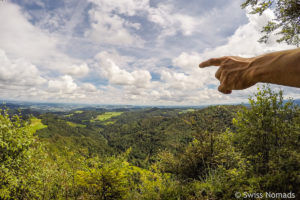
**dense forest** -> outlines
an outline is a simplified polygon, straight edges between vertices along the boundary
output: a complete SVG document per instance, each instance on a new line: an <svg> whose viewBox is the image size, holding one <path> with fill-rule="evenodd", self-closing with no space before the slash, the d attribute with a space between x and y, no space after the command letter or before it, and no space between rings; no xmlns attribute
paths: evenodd
<svg viewBox="0 0 300 200"><path fill-rule="evenodd" d="M300 197L300 109L292 100L284 101L282 92L274 92L268 87L263 87L249 98L249 106L235 105L210 106L202 109L173 108L109 109L80 109L58 112L40 112L27 109L2 109L0 117L0 199L100 199L107 200L126 199L130 200L155 199L191 199L222 199L226 200L242 198L255 199L296 199Z"/></svg>

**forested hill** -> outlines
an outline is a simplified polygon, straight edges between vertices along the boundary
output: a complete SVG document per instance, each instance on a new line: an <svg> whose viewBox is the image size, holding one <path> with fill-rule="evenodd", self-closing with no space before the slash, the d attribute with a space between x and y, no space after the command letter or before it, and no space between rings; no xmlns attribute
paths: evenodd
<svg viewBox="0 0 300 200"><path fill-rule="evenodd" d="M185 146L195 138L199 138L204 132L223 132L228 128L232 128L232 119L234 115L242 106L213 106L197 110L189 109L149 108L130 111L126 110L109 111L104 109L86 110L78 110L67 112L46 113L35 116L41 119L41 123L48 126L37 131L37 133L41 139L49 141L51 148L58 150L64 148L69 148L73 151L84 152L90 155L110 155L123 152L132 147L130 158L133 163L139 166L145 166L149 160L154 159L158 152L162 150L168 150L174 152L182 151Z"/></svg>
<svg viewBox="0 0 300 200"><path fill-rule="evenodd" d="M57 199L150 200L194 200L215 199L226 200L240 197L252 199L298 199L300 192L300 130L300 108L293 102L284 100L281 92L277 93L268 88L263 88L251 97L247 106L212 106L200 109L176 108L115 108L111 109L101 108L78 108L71 110L48 112L25 108L5 110L1 110L0 123L0 199Z"/></svg>

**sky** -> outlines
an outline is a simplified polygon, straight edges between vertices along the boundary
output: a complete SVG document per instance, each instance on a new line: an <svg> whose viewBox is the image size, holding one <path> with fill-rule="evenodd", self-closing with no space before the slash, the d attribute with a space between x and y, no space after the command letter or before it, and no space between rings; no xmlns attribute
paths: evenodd
<svg viewBox="0 0 300 200"><path fill-rule="evenodd" d="M231 55L250 57L273 51L295 48L282 43L278 44L276 40L278 36L272 36L266 45L257 42L261 36L261 29L267 21L274 18L273 10L268 10L262 15L249 15L246 10L241 9L242 0L90 0L46 0L42 1L34 0L2 0L0 4L0 100L11 100L47 102L107 104L152 105L195 105L222 104L246 102L248 97L256 91L257 85L243 91L234 91L228 96L217 91L219 83L214 77L217 67L201 69L198 66L200 62L212 57ZM300 98L300 89L295 88L272 85L274 89L282 88L286 97Z"/></svg>

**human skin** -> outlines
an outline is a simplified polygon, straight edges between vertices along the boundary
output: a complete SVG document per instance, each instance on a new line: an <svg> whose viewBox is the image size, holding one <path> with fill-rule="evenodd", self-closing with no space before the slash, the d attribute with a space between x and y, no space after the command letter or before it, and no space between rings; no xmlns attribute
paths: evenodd
<svg viewBox="0 0 300 200"><path fill-rule="evenodd" d="M300 88L300 48L296 49L281 51L274 52L250 58L245 58L234 56L228 56L217 58L212 58L201 63L199 65L200 68L204 68L210 66L220 66L215 75L215 77L220 81L220 85L218 88L219 91L225 94L230 94L234 90L240 90L245 89L254 85L259 82L276 84L288 86L296 87Z"/></svg>

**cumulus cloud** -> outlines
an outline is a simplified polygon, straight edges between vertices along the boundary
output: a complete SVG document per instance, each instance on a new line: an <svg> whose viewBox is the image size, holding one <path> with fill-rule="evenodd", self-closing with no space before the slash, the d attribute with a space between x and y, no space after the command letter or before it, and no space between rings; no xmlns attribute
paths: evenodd
<svg viewBox="0 0 300 200"><path fill-rule="evenodd" d="M130 16L137 15L137 13L146 8L149 6L149 0L125 0L121 1L117 0L99 0L101 1L95 0L88 0L91 2L100 7L103 11L108 12L114 11L118 13L123 14Z"/></svg>
<svg viewBox="0 0 300 200"><path fill-rule="evenodd" d="M163 70L161 73L161 80L165 82L165 87L170 89L183 90L191 90L197 88L199 88L203 86L203 82L199 81L197 77L192 77L191 75L187 75L183 73L170 71Z"/></svg>
<svg viewBox="0 0 300 200"><path fill-rule="evenodd" d="M120 56L116 53L101 52L97 54L96 59L98 63L97 66L100 72L101 76L108 80L110 85L109 90L104 92L105 95L109 93L114 87L114 91L118 90L118 94L122 95L122 101L141 104L182 104L186 105L193 104L202 104L209 98L214 98L214 102L227 99L223 97L223 95L219 94L211 89L207 90L203 90L204 85L207 84L207 80L214 80L216 82L214 78L208 76L204 77L205 72L199 70L191 67L190 65L198 61L197 54L191 56L196 58L188 63L189 54L183 54L180 58L174 59L174 63L180 64L182 72L176 70L163 67L156 71L160 76L159 80L152 80L152 77L149 71L141 69L135 70L130 70L126 69L131 61L129 58ZM113 99L118 102L117 94ZM204 91L202 95L198 95L200 91ZM117 65L115 59L119 58ZM209 90L212 94L207 94Z"/></svg>
<svg viewBox="0 0 300 200"><path fill-rule="evenodd" d="M182 52L180 55L172 60L173 65L176 66L180 67L184 70L195 70L195 66L196 66L200 63L201 59L201 57L199 53L194 52L190 53Z"/></svg>
<svg viewBox="0 0 300 200"><path fill-rule="evenodd" d="M24 58L29 60L32 62L39 60L49 55L49 52L53 52L57 44L57 40L46 33L37 28L30 23L26 17L22 12L19 6L16 5L9 2L1 3L0 10L0 18L6 20L2 20L1 24L0 39L0 48L4 49L8 54L17 58Z"/></svg>
<svg viewBox="0 0 300 200"><path fill-rule="evenodd" d="M88 83L83 83L79 85L75 81L70 75L65 75L58 78L52 77L44 77L41 72L36 66L29 62L24 59L13 59L7 56L5 52L0 48L0 88L1 98L9 99L28 100L34 101L35 100L41 101L42 100L48 101L51 100L59 101L78 100L85 100L91 97L87 94L95 94L99 92L96 87L92 84Z"/></svg>
<svg viewBox="0 0 300 200"><path fill-rule="evenodd" d="M199 70L198 65L200 62L213 57L219 57L228 55L232 55L250 57L269 52L274 51L295 48L295 47L277 43L278 36L275 35L270 38L269 42L265 44L257 42L262 35L260 31L267 21L275 17L271 10L267 10L262 16L252 15L247 15L249 21L247 24L240 26L228 40L225 44L211 49L207 49L202 53L190 52L192 53L182 52L177 58L173 59L173 65L180 67L181 69L189 74L188 79L196 81L205 88L209 88L209 86L214 86L218 85L218 81L214 78L214 74L217 68L215 67L200 69ZM208 97L219 103L232 102L238 102L247 100L247 97L255 90L256 86L242 91L234 91L232 95L226 95L220 94L214 98L214 93L218 93L216 89L199 89L199 95L198 99ZM191 94L187 99L193 99ZM289 90L287 86L284 90ZM277 87L275 84L273 88Z"/></svg>
<svg viewBox="0 0 300 200"><path fill-rule="evenodd" d="M94 7L89 11L89 15L91 23L91 28L85 32L86 37L91 37L95 41L99 43L105 43L122 46L122 45L129 46L141 45L143 42L140 37L135 34L132 29L139 29L140 25L139 23L134 23L119 16L120 15L124 15L131 16L135 15L138 10L142 10L148 1L144 1L128 0L124 1L106 0L97 1L91 0L94 5Z"/></svg>
<svg viewBox="0 0 300 200"><path fill-rule="evenodd" d="M198 24L199 24L199 20L197 18L189 16L185 14L177 13L172 5L172 4L161 3L156 7L152 7L148 9L148 19L153 22L159 25L163 28L163 32L160 37L170 36L175 34L179 31L185 35L190 35L195 31Z"/></svg>
<svg viewBox="0 0 300 200"><path fill-rule="evenodd" d="M89 83L78 83L74 80L72 76L66 75L50 80L49 79L47 88L45 91L44 96L47 99L58 101L64 101L66 102L71 101L75 101L79 102L82 101L86 103L89 102L93 102L98 99L100 94L101 94L101 91L96 88L93 84Z"/></svg>
<svg viewBox="0 0 300 200"><path fill-rule="evenodd" d="M228 37L227 42L220 46L213 48L209 48L205 49L202 53L192 52L183 52L177 57L173 59L173 65L178 66L185 70L195 70L200 62L213 57L230 56L230 55L250 57L269 52L274 51L295 48L295 47L281 43L277 43L278 36L273 34L267 44L258 42L258 41L262 35L261 30L264 25L270 20L274 18L274 13L268 9L260 16L247 14L249 22L241 26L234 32L232 36Z"/></svg>
<svg viewBox="0 0 300 200"><path fill-rule="evenodd" d="M80 65L75 65L67 66L63 69L66 74L73 76L79 77L83 77L87 75L88 75L89 71L89 68L86 63L84 63Z"/></svg>
<svg viewBox="0 0 300 200"><path fill-rule="evenodd" d="M38 70L36 66L27 61L23 59L10 59L2 49L0 49L0 84L14 85L25 86L35 86L40 85L46 82L45 78L42 77L39 70Z"/></svg>
<svg viewBox="0 0 300 200"><path fill-rule="evenodd" d="M261 16L251 15L244 16L244 11L239 8L240 1L207 1L201 2L194 0L189 2L181 0L172 1L128 0L89 0L63 3L62 8L49 9L47 4L40 4L42 10L32 11L31 7L23 6L29 2L15 4L8 2L0 6L0 17L7 19L1 24L0 41L0 68L0 88L1 98L7 98L66 102L142 104L195 105L214 103L228 103L244 101L256 87L241 91L234 91L232 95L224 95L218 92L216 88L219 83L214 76L217 67L202 69L197 67L200 62L212 57L218 57L226 55L252 56L272 51L285 49L294 47L276 43L276 35L266 44L256 42L261 36L260 29L270 19L274 18L272 11L268 10ZM296 94L297 90L284 87L288 94ZM45 12L44 17L40 17L39 12ZM35 13L26 12L30 10Z"/></svg>
<svg viewBox="0 0 300 200"><path fill-rule="evenodd" d="M50 92L56 92L65 93L69 93L69 94L73 92L77 89L77 85L74 81L72 77L68 75L65 75L56 80L50 80L48 83L48 87Z"/></svg>
<svg viewBox="0 0 300 200"><path fill-rule="evenodd" d="M277 35L272 35L267 43L259 43L257 42L262 35L261 31L263 26L270 20L274 18L274 14L272 10L268 9L260 16L247 14L249 22L246 24L239 27L234 33L230 38L229 36L227 43L221 46L211 49L206 49L204 53L202 54L202 58L206 59L210 57L218 57L226 55L249 56L249 57L273 51L280 50L295 48L295 47L287 45L283 43L277 43L276 41L280 37Z"/></svg>
<svg viewBox="0 0 300 200"><path fill-rule="evenodd" d="M147 71L132 71L125 69L128 64L132 60L123 58L123 61L116 64L114 60L118 60L116 55L113 60L107 53L99 53L97 57L101 64L102 68L102 75L109 80L109 84L123 86L123 90L124 98L134 102L149 102L161 104L171 104L175 102L179 104L194 104L217 103L230 103L246 101L248 96L255 90L255 87L242 91L236 91L230 96L219 93L216 88L219 82L213 77L217 67L203 69L199 69L198 64L202 61L212 57L218 57L226 55L253 56L271 51L284 49L293 47L276 43L276 36L272 37L269 43L263 44L256 42L261 36L260 31L265 22L272 18L274 13L267 11L261 18L253 15L247 15L249 22L241 26L230 36L225 44L211 49L207 49L201 53L191 52L183 52L177 57L172 60L172 63L175 68L160 67L156 71L160 76L159 81L151 81L151 74ZM140 79L142 84L136 84L137 77L144 77ZM138 87L136 86L145 84L148 87ZM125 68L121 68L122 64Z"/></svg>
<svg viewBox="0 0 300 200"><path fill-rule="evenodd" d="M116 65L121 65L126 68L129 68L128 63L137 62L137 60L133 57L122 55L120 55L117 51L113 50L111 51L102 51L97 53L94 57L94 62L100 63L102 65L100 66L106 67L110 65L110 62L106 61L109 60L113 60Z"/></svg>
<svg viewBox="0 0 300 200"><path fill-rule="evenodd" d="M158 38L162 38L174 35L179 32L186 36L193 34L199 24L199 19L196 18L183 13L178 12L171 3L160 3L154 7L150 6L150 0L128 0L120 1L102 0L100 1L90 0L95 6L89 11L89 15L91 23L91 29L86 31L85 35L100 43L106 43L121 46L136 46L141 47L146 42L141 35L136 34L136 31L139 30L142 24L138 22L134 22L123 16L132 17L145 17L148 21L160 26L161 32L158 36Z"/></svg>
<svg viewBox="0 0 300 200"><path fill-rule="evenodd" d="M103 77L109 80L109 83L116 85L129 86L134 86L137 88L146 88L150 83L152 77L151 76L150 72L146 70L135 70L131 72L128 71L124 69L121 69L112 59L108 57L104 57L102 53L102 58L99 60L100 62L99 66Z"/></svg>
<svg viewBox="0 0 300 200"><path fill-rule="evenodd" d="M60 35L56 33L52 33L48 30L35 25L30 22L31 16L23 10L19 6L8 1L4 3L0 6L0 19L6 19L1 22L0 41L0 48L4 50L8 56L14 59L22 59L27 60L37 66L46 73L55 71L60 73L78 76L84 76L88 74L88 67L79 59L69 56L64 52L64 48L66 35Z"/></svg>
<svg viewBox="0 0 300 200"><path fill-rule="evenodd" d="M90 93L97 92L97 89L93 84L89 83L83 83L81 86L81 88L82 90Z"/></svg>

